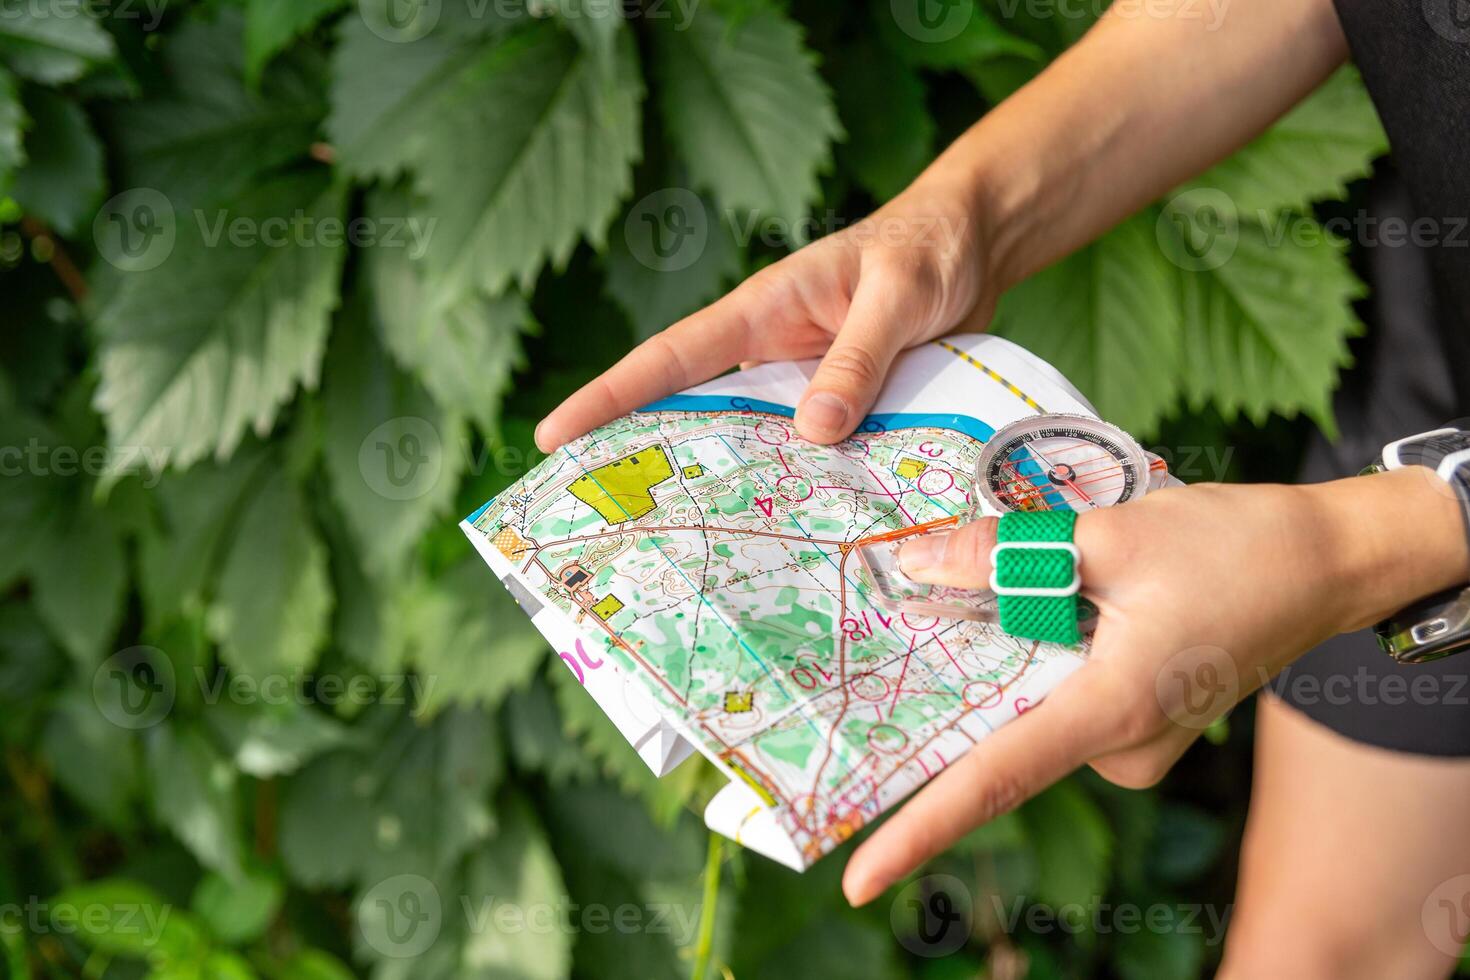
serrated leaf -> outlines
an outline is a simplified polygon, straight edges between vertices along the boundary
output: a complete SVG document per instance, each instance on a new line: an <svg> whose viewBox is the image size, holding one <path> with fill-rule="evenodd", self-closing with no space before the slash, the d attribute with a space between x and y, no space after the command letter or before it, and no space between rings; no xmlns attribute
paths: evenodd
<svg viewBox="0 0 1470 980"><path fill-rule="evenodd" d="M332 311L338 304L338 282L345 251L341 239L314 233L300 245L286 230L283 245L270 228L288 228L294 219L319 232L327 221L341 221L344 189L314 176L280 178L246 195L235 208L180 217L173 253L155 269L125 274L97 314L101 381L94 403L105 418L113 447L150 447L172 465L183 467L208 456L228 459L249 429L265 435L281 407L300 387L315 388ZM231 226L253 233L231 240Z"/></svg>
<svg viewBox="0 0 1470 980"><path fill-rule="evenodd" d="M57 85L75 81L93 68L112 59L117 54L112 38L95 19L85 4L71 6L39 3L10 5L0 23L0 61L20 76L49 85Z"/></svg>
<svg viewBox="0 0 1470 980"><path fill-rule="evenodd" d="M634 211L624 222L624 234L614 235L606 260L606 289L632 320L637 339L645 339L711 302L739 277L742 271L742 252L730 229L708 200L697 198L704 209L707 238L695 259L686 265L676 260L676 268L665 269L640 259L629 246L632 235L658 234L658 230L635 224L641 213Z"/></svg>
<svg viewBox="0 0 1470 980"><path fill-rule="evenodd" d="M164 49L164 70L172 85L167 96L125 103L112 116L121 152L122 173L128 186L158 188L178 206L199 206L234 199L258 175L308 152L327 107L320 80L310 69L293 66L272 73L263 92L252 91L245 82L243 15L237 9L223 8L212 21L188 21Z"/></svg>
<svg viewBox="0 0 1470 980"><path fill-rule="evenodd" d="M997 311L995 332L1011 338L1054 365L1091 399L1103 417L1140 437L1150 433L1178 400L1181 344L1178 270L1166 259L1155 241L1155 214L1148 212L1130 219L1088 247L1034 275L1005 294Z"/></svg>
<svg viewBox="0 0 1470 980"><path fill-rule="evenodd" d="M518 800L504 809L500 830L494 838L470 857L465 873L466 914L470 916L468 935L460 954L465 978L516 978L520 980L554 980L569 974L573 930L569 923L559 922L551 929L499 929L494 922L497 908L503 903L529 911L549 907L555 915L567 891L554 854L528 806Z"/></svg>
<svg viewBox="0 0 1470 980"><path fill-rule="evenodd" d="M249 0L246 10L244 39L245 57L245 79L252 86L257 86L266 64L277 54L284 50L300 35L312 28L328 14L347 6L352 0Z"/></svg>
<svg viewBox="0 0 1470 980"><path fill-rule="evenodd" d="M353 731L331 716L297 701L240 705L227 702L213 705L204 717L228 752L235 767L244 773L262 779L291 774L322 753L354 743L355 737Z"/></svg>
<svg viewBox="0 0 1470 980"><path fill-rule="evenodd" d="M88 225L104 190L103 150L85 114L79 106L45 90L34 90L27 97L27 110L32 120L32 128L26 143L28 163L16 176L12 194L25 211L44 222L63 236L72 237ZM0 158L0 173L5 168Z"/></svg>
<svg viewBox="0 0 1470 980"><path fill-rule="evenodd" d="M529 308L520 294L512 290L490 299L473 289L440 310L431 309L423 281L424 270L407 247L377 247L366 250L365 262L374 301L374 323L385 346L404 369L416 375L441 407L474 420L486 433L493 433L498 425L501 402L515 370L524 365L520 339L535 328ZM369 198L367 213L379 222L415 219L413 204L406 193L379 192Z"/></svg>
<svg viewBox="0 0 1470 980"><path fill-rule="evenodd" d="M414 650L413 658L424 689L416 711L429 716L449 705L481 705L494 708L513 691L526 685L546 656L546 643L504 588L489 575L478 557L467 558L421 591L408 626Z"/></svg>
<svg viewBox="0 0 1470 980"><path fill-rule="evenodd" d="M26 158L23 143L23 131L27 121L18 94L16 82L13 76L3 68L0 68L0 195L9 193L13 175L24 163Z"/></svg>
<svg viewBox="0 0 1470 980"><path fill-rule="evenodd" d="M206 875L194 891L191 907L216 939L231 946L243 945L259 938L280 909L284 896L284 884L276 874L261 870L250 870L233 880L212 872Z"/></svg>
<svg viewBox="0 0 1470 980"><path fill-rule="evenodd" d="M1261 136L1187 185L1227 193L1243 218L1264 221L1281 210L1308 211L1312 201L1345 198L1347 183L1370 174L1374 159L1388 151L1388 140L1356 69L1344 66Z"/></svg>
<svg viewBox="0 0 1470 980"><path fill-rule="evenodd" d="M615 56L617 35L626 22L620 3L608 3L601 0L550 0L552 11L584 48L596 58L600 66L610 66Z"/></svg>
<svg viewBox="0 0 1470 980"><path fill-rule="evenodd" d="M1020 810L1020 816L1037 863L1037 898L1058 909L1069 904L1091 909L1106 895L1112 840L1111 831L1103 812L1075 782L1062 782L1029 801Z"/></svg>
<svg viewBox="0 0 1470 980"><path fill-rule="evenodd" d="M678 32L665 23L655 33L661 105L669 135L698 188L710 190L723 207L755 211L796 226L819 193L817 177L830 163L832 142L843 134L829 92L817 73L812 53L803 45L801 28L775 10L761 10L733 25L708 9L692 20L687 31Z"/></svg>
<svg viewBox="0 0 1470 980"><path fill-rule="evenodd" d="M151 800L156 820L170 829L205 867L235 879L240 875L243 846L240 832L236 773L197 729L181 725L165 724L150 730L147 742L147 765L152 788Z"/></svg>
<svg viewBox="0 0 1470 980"><path fill-rule="evenodd" d="M488 805L489 793L503 776L503 760L488 719L483 713L457 710L442 713L427 728L407 719L395 727L374 753L337 752L318 759L286 782L281 805L281 853L293 879L308 885L344 886L356 882L375 882L401 873L438 877L495 830L495 820Z"/></svg>
<svg viewBox="0 0 1470 980"><path fill-rule="evenodd" d="M917 73L874 41L864 41L842 49L833 69L838 108L849 138L839 150L839 156L861 184L881 202L899 194L934 157L935 125L927 110L925 86Z"/></svg>
<svg viewBox="0 0 1470 980"><path fill-rule="evenodd" d="M946 0L941 4L933 4L928 0L873 0L874 16L880 27L880 32L891 48L910 64L939 69L966 68L990 59L1009 55L1037 61L1044 60L1044 53L1037 45L1013 33L996 21L977 0Z"/></svg>
<svg viewBox="0 0 1470 980"><path fill-rule="evenodd" d="M256 445L248 445L223 464L200 464L183 473L168 473L151 492L157 515L156 525L142 535L139 548L140 588L147 623L155 629L188 609L201 608L211 592L237 519L258 488L260 475L269 473L268 453Z"/></svg>
<svg viewBox="0 0 1470 980"><path fill-rule="evenodd" d="M1362 331L1350 304L1365 291L1344 260L1343 245L1310 219L1282 213L1270 228L1242 220L1231 256L1213 270L1183 273L1183 389L1191 406L1212 405L1229 420L1241 414L1260 425L1272 411L1288 416L1304 411L1329 434L1336 432L1330 404L1340 369L1350 363L1346 339Z"/></svg>
<svg viewBox="0 0 1470 980"><path fill-rule="evenodd" d="M32 550L30 564L35 608L66 650L85 668L97 664L105 647L115 635L122 616L128 576L122 541L113 519L84 496L85 486L67 489L72 507L55 512L45 539Z"/></svg>
<svg viewBox="0 0 1470 980"><path fill-rule="evenodd" d="M435 403L416 381L399 370L382 349L366 321L366 302L353 301L339 326L328 360L322 395L325 436L325 462L334 495L368 571L386 578L401 574L406 557L430 523L452 501L464 459L460 421Z"/></svg>
<svg viewBox="0 0 1470 980"><path fill-rule="evenodd" d="M304 500L283 469L275 468L260 484L253 498L247 501L219 579L216 595L205 622L211 636L219 643L221 660L237 671L257 677L279 671L293 677L310 668L326 638L333 598L326 566L326 552L311 523Z"/></svg>
<svg viewBox="0 0 1470 980"><path fill-rule="evenodd" d="M55 706L42 733L42 752L57 782L92 812L113 827L127 827L130 822L129 805L138 789L137 782L140 770L134 741L130 733L117 728L98 710L98 706L80 690L67 691Z"/></svg>

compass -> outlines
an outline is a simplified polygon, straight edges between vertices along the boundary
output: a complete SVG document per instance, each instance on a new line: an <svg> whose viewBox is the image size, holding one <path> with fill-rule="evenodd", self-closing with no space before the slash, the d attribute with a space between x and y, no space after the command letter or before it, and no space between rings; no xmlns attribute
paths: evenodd
<svg viewBox="0 0 1470 980"><path fill-rule="evenodd" d="M1112 424L1087 416L1055 413L1028 417L1000 428L984 446L976 463L976 517L1008 512L1069 509L1080 512L1123 503L1142 496L1150 489L1151 459L1133 438Z"/></svg>

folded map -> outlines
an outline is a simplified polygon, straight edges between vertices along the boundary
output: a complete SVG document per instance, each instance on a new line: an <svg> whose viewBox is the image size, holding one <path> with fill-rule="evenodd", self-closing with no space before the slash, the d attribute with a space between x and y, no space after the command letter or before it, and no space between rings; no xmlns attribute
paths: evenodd
<svg viewBox="0 0 1470 980"><path fill-rule="evenodd" d="M698 750L730 779L704 811L710 828L799 871L804 869L1041 698L1082 663L1086 651L1011 638L989 623L885 613L852 543L879 533L968 512L977 452L997 428L1043 411L1096 415L1080 393L1043 360L999 337L966 335L923 344L900 357L875 408L852 438L829 447L803 441L793 426L794 408L818 362L776 363L737 372L644 407L561 448L462 523L465 533L570 670L656 774L663 775Z"/></svg>

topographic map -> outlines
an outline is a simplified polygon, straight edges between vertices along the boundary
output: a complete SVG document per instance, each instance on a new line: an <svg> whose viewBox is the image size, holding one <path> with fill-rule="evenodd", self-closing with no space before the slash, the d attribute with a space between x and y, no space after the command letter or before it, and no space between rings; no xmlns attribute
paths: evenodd
<svg viewBox="0 0 1470 980"><path fill-rule="evenodd" d="M766 365L722 378L643 408L565 446L463 523L464 531L579 680L655 771L662 775L697 749L731 778L705 810L711 828L801 871L1040 698L1081 663L1082 651L1014 639L985 623L887 613L854 550L864 538L967 511L976 455L997 427L1040 411L1094 414L1083 398L1050 366L1002 338L967 336L927 344L902 355L876 408L853 437L832 447L807 443L796 434L791 416L816 362Z"/></svg>

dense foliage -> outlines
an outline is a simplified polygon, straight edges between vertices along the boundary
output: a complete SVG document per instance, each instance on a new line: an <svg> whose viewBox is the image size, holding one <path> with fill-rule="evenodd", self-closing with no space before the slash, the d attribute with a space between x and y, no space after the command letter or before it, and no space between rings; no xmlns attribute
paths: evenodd
<svg viewBox="0 0 1470 980"><path fill-rule="evenodd" d="M766 0L362 0L30 0L0 3L0 252L5 313L0 370L0 936L11 976L376 977L961 976L1195 976L1216 957L1245 785L1242 724L1214 731L1162 792L1123 792L1079 776L976 834L930 870L957 878L974 900L969 941L942 958L904 929L902 896L854 913L840 901L840 854L801 877L709 841L697 813L715 781L697 761L656 782L578 690L464 542L454 523L536 462L529 431L543 412L631 345L810 237L843 227L898 191L944 143L1083 33L1089 4L952 2L937 20L925 0L840 4ZM1347 71L1253 144L1192 185L1006 296L996 327L1054 361L1119 424L1214 450L1271 418L1303 413L1324 426L1360 290L1335 239L1317 232L1311 202L1340 197L1383 145L1357 79ZM695 253L665 254L658 222L676 216L701 238ZM1165 911L1162 927L1123 927L1119 905Z"/></svg>

